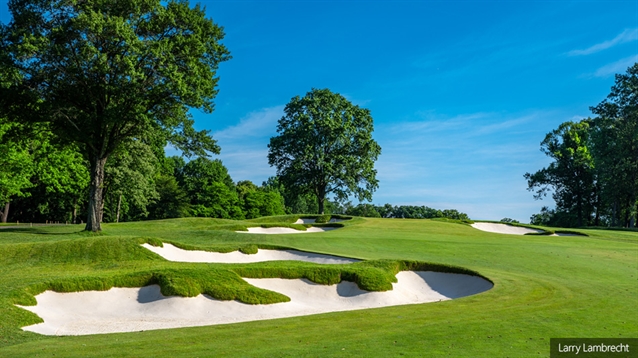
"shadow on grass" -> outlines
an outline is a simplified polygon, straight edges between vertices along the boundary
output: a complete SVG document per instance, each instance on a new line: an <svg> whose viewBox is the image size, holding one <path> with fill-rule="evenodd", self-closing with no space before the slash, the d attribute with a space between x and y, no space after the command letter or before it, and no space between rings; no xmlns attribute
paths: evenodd
<svg viewBox="0 0 638 358"><path fill-rule="evenodd" d="M51 226L43 226L45 225L37 227L4 227L0 228L0 233L6 232L9 233L24 233L42 235L60 235L79 234L83 234L87 236L99 236L103 234L97 233L87 232L82 228L78 228L72 231L62 231L58 232L50 230ZM56 226L57 227L64 227L67 225Z"/></svg>

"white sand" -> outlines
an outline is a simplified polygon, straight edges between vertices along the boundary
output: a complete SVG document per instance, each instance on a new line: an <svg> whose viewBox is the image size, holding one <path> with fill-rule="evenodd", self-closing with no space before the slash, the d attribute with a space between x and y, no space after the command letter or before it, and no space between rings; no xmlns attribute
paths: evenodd
<svg viewBox="0 0 638 358"><path fill-rule="evenodd" d="M228 263L249 263L269 261L288 260L294 260L325 264L347 264L360 261L359 260L329 255L305 252L294 250L269 250L261 249L255 254L245 254L239 251L235 251L228 253L213 252L193 250L184 250L173 245L164 243L162 247L158 247L147 244L142 244L143 247L161 256L170 261L187 262Z"/></svg>
<svg viewBox="0 0 638 358"><path fill-rule="evenodd" d="M293 228L279 227L264 228L260 227L250 227L247 232L245 231L235 231L238 233L266 234L299 234L321 232L330 231L338 228L330 227L309 227L306 231L291 229Z"/></svg>
<svg viewBox="0 0 638 358"><path fill-rule="evenodd" d="M266 305L249 305L234 301L219 301L203 295L191 298L162 296L157 285L140 288L113 288L108 291L91 291L71 293L59 293L48 291L36 296L37 305L22 307L44 318L44 323L23 327L24 330L47 335L79 335L134 331L219 324L289 317L331 312L440 301L476 294L490 289L493 284L481 278L466 275L430 272L418 272L404 271L397 275L398 283L393 284L394 290L385 292L369 292L360 290L354 283L346 282L329 286L315 284L306 280L264 279L246 279L250 284L282 293L291 298L291 302Z"/></svg>
<svg viewBox="0 0 638 358"><path fill-rule="evenodd" d="M473 227L480 230L490 232L504 234L508 234L523 235L527 233L539 233L544 232L543 230L533 229L522 227L518 227L505 224L477 222L471 225ZM570 233L555 233L547 236L584 236Z"/></svg>
<svg viewBox="0 0 638 358"><path fill-rule="evenodd" d="M300 218L294 223L297 224L310 224L315 223L316 219L312 218L306 218L308 219Z"/></svg>
<svg viewBox="0 0 638 358"><path fill-rule="evenodd" d="M297 224L311 224L316 222L316 219L312 218L300 218L294 223ZM342 219L332 218L328 221L331 223L346 221L347 220Z"/></svg>
<svg viewBox="0 0 638 358"><path fill-rule="evenodd" d="M522 227L512 226L507 224L493 223L477 222L471 225L473 227L480 230L495 233L506 234L523 235L527 233L539 233L544 231L542 230L533 229Z"/></svg>

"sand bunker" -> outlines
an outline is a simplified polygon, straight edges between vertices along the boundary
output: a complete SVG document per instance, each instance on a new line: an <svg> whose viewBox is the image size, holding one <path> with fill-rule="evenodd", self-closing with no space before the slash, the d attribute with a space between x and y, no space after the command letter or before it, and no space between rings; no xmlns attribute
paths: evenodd
<svg viewBox="0 0 638 358"><path fill-rule="evenodd" d="M301 218L294 223L297 224L310 224L315 223L316 219L312 218L307 219Z"/></svg>
<svg viewBox="0 0 638 358"><path fill-rule="evenodd" d="M315 284L306 280L266 279L245 279L252 285L282 293L291 298L290 302L265 305L249 305L234 301L219 301L205 295L189 298L162 295L157 284L140 288L113 288L107 291L91 291L71 293L59 293L48 291L36 296L37 305L21 307L37 314L45 321L22 329L46 335L80 335L210 325L308 315L321 313L440 301L477 294L490 289L493 285L486 280L473 276L434 272L418 272L404 271L397 275L398 283L393 284L393 290L385 292L369 292L361 290L352 282L343 282L331 286Z"/></svg>
<svg viewBox="0 0 638 358"><path fill-rule="evenodd" d="M300 218L294 223L297 224L311 224L316 222L316 219L312 218ZM343 219L332 218L328 221L331 223L346 221L347 220Z"/></svg>
<svg viewBox="0 0 638 358"><path fill-rule="evenodd" d="M330 227L311 227L304 231L300 230L296 230L291 228L281 227L273 227L269 228L255 227L251 227L246 231L234 231L240 233L265 234L297 234L310 233L330 231L338 228Z"/></svg>
<svg viewBox="0 0 638 358"><path fill-rule="evenodd" d="M478 222L471 225L473 227L480 230L490 232L504 234L524 235L528 233L540 233L544 232L543 230L520 227L497 223L492 223ZM547 236L583 236L583 235L572 233L555 233Z"/></svg>
<svg viewBox="0 0 638 358"><path fill-rule="evenodd" d="M507 224L493 223L477 222L471 225L473 227L480 230L495 233L506 234L523 235L527 233L540 233L544 230L533 229L508 225Z"/></svg>
<svg viewBox="0 0 638 358"><path fill-rule="evenodd" d="M173 245L164 243L162 247L158 247L147 244L143 244L142 246L170 261L187 262L228 263L249 263L269 261L289 260L293 260L325 264L347 264L360 261L359 260L329 255L305 252L294 250L268 250L262 249L258 250L257 254L247 254L237 251L225 253L191 250L184 250Z"/></svg>

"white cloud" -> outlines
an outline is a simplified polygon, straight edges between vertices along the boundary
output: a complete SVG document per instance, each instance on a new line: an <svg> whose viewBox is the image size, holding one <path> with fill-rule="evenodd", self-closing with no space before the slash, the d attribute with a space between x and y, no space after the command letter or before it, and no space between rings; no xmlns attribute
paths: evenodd
<svg viewBox="0 0 638 358"><path fill-rule="evenodd" d="M240 120L238 124L213 133L213 138L218 140L231 139L240 139L250 137L261 137L274 135L276 131L277 121L283 116L284 105L266 108L257 111L251 112Z"/></svg>
<svg viewBox="0 0 638 358"><path fill-rule="evenodd" d="M259 185L269 177L275 174L275 169L268 165L267 155L268 151L267 146L270 138L276 135L277 122L283 115L284 106L280 105L253 111L241 118L238 123L213 133L213 138L217 140L221 148L221 152L218 158L222 160L234 181L249 180Z"/></svg>
<svg viewBox="0 0 638 358"><path fill-rule="evenodd" d="M593 77L607 77L616 74L621 73L625 73L627 70L627 68L635 64L638 60L638 55L634 55L629 57L628 57L606 65L599 68L593 75Z"/></svg>
<svg viewBox="0 0 638 358"><path fill-rule="evenodd" d="M615 37L614 39L602 42L603 43L596 44L586 49L582 50L573 50L568 53L571 56L587 55L595 53L612 47L616 45L624 43L638 40L638 27L633 29L627 29Z"/></svg>

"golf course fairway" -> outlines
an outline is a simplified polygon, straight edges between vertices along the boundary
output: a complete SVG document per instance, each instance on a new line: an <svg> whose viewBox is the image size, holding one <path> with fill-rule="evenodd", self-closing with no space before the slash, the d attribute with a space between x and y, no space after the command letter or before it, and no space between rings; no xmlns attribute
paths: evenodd
<svg viewBox="0 0 638 358"><path fill-rule="evenodd" d="M242 221L195 218L113 224L104 224L104 232L98 235L82 232L83 226L69 225L45 227L5 228L0 230L0 357L170 356L175 357L215 356L281 356L298 357L333 356L372 357L400 356L429 357L549 357L549 339L562 337L619 338L638 337L638 231L577 229L588 236L507 235L480 231L467 224L434 220L354 218L337 224L341 229L304 235L240 234L249 227L295 227L298 216L291 215ZM473 274L489 279L495 287L479 294L446 301L209 326L81 336L45 336L20 329L43 321L36 315L15 305L35 306L35 296L45 291L72 292L159 284L164 294L192 297L205 293L226 300L237 300L248 304L286 302L286 296L249 285L240 278L304 278L320 284L334 284L341 279L357 283L362 290L387 291L396 270L426 270ZM185 249L254 254L261 250L294 250L363 260L358 262L332 265L294 261L275 261L248 263L210 263L170 262L140 245L159 245L163 242Z"/></svg>

